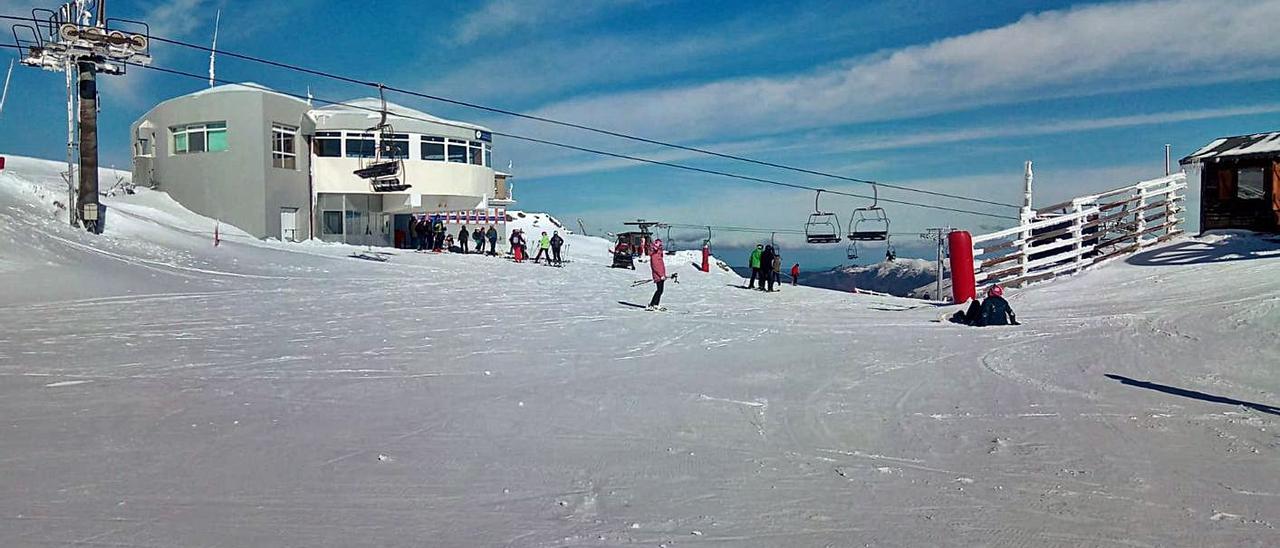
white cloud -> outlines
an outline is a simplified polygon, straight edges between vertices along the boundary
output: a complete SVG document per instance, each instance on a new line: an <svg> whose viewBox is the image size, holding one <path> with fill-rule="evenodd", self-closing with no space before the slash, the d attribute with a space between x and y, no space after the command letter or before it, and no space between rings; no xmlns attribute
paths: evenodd
<svg viewBox="0 0 1280 548"><path fill-rule="evenodd" d="M547 26L565 26L587 21L632 4L640 4L640 0L489 0L482 7L468 15L458 24L454 39L463 44L469 44L486 37L502 37L512 32L540 30Z"/></svg>
<svg viewBox="0 0 1280 548"><path fill-rule="evenodd" d="M1088 95L1109 91L1195 84L1218 80L1280 76L1280 48L1275 48L1272 28L1258 22L1280 20L1280 0L1235 3L1228 8L1199 0L1168 0L1164 1L1096 5L1030 15L1006 26L854 59L805 74L731 79L684 87L646 90L573 99L544 107L537 114L669 139L693 139L718 134L747 135L905 117L1048 97Z"/></svg>

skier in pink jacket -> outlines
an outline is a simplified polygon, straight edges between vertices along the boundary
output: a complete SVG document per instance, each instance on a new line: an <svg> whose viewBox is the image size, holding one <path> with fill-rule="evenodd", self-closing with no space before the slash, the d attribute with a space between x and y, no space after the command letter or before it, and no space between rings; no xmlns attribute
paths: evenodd
<svg viewBox="0 0 1280 548"><path fill-rule="evenodd" d="M664 286L667 276L664 260L664 254L663 243L661 239L651 242L646 238L644 246L644 250L649 259L651 268L652 278L656 288L654 294L648 307L649 310L661 310L660 302L664 290Z"/></svg>

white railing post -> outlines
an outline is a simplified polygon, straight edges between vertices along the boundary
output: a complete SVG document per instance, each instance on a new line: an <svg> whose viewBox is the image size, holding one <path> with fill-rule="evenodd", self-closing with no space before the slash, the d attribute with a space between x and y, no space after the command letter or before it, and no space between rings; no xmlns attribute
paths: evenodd
<svg viewBox="0 0 1280 548"><path fill-rule="evenodd" d="M1025 227L1034 221L1035 212L1032 206L1032 186L1034 177L1032 166L1032 161L1026 161L1024 172L1024 202L1019 215L1020 225ZM1019 235L1020 242L1019 249L1019 277L1024 279L1028 274L1028 266L1030 255L1030 240L1033 234L1033 230L1024 230Z"/></svg>
<svg viewBox="0 0 1280 548"><path fill-rule="evenodd" d="M1077 200L1073 200L1073 213L1075 217L1072 222L1071 234L1074 243L1073 247L1074 257L1075 271L1079 271L1083 269L1082 265L1084 252L1083 245L1083 226L1088 219L1083 214L1083 204Z"/></svg>
<svg viewBox="0 0 1280 548"><path fill-rule="evenodd" d="M1146 231L1147 225L1145 218L1146 216L1146 208L1148 204L1148 189L1144 186L1139 186L1138 191L1139 199L1135 214L1135 224L1136 245L1140 248L1144 247L1148 244L1149 240L1144 233Z"/></svg>

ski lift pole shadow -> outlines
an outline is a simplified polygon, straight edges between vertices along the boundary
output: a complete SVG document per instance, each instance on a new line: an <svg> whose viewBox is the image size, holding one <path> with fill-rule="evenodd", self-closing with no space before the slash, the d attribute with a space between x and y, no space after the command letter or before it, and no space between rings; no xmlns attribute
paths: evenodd
<svg viewBox="0 0 1280 548"><path fill-rule="evenodd" d="M1280 416L1280 407L1234 399L1202 392L1174 387L1146 381L1141 381L1118 375L1110 374L1104 374L1105 377L1118 381L1125 385L1148 389L1172 395L1214 403L1240 406L1264 413Z"/></svg>

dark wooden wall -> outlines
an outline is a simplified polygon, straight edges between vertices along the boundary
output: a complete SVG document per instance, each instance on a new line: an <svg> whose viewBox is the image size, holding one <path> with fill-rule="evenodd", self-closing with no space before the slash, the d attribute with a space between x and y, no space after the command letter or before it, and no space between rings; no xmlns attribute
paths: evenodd
<svg viewBox="0 0 1280 548"><path fill-rule="evenodd" d="M1226 161L1215 163L1204 163L1201 172L1201 231L1220 229L1244 229L1262 232L1280 232L1280 227L1277 223L1276 213L1272 209L1272 201L1276 186L1272 179L1276 176L1271 163L1278 158L1262 160ZM1260 200L1219 199L1218 191L1220 170L1234 170L1254 167L1263 169L1266 176L1264 180L1265 198Z"/></svg>

